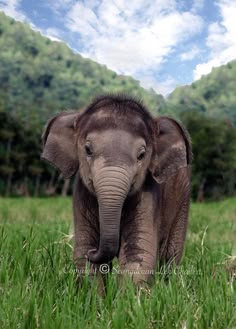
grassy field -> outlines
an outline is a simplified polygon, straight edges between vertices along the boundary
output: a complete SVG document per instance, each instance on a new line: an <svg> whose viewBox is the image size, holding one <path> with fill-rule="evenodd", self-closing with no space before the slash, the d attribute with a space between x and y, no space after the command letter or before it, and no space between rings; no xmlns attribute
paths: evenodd
<svg viewBox="0 0 236 329"><path fill-rule="evenodd" d="M190 221L184 258L181 266L174 271L167 282L162 274L156 274L155 285L137 290L128 282L118 289L116 274L110 276L106 296L102 299L97 293L95 280L89 284L88 277L85 278L82 289L76 290L75 273L72 261L72 221L71 198L51 199L0 199L0 328L98 328L204 328L236 328L236 199L229 199L219 203L193 204L191 208Z"/></svg>

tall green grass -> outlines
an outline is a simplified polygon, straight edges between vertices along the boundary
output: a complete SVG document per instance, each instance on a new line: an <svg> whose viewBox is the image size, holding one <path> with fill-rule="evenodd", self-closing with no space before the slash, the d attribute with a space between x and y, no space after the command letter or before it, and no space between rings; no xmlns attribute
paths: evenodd
<svg viewBox="0 0 236 329"><path fill-rule="evenodd" d="M128 280L119 288L116 274L110 275L107 285L107 293L102 299L97 292L97 281L86 277L81 288L77 289L75 279L76 275L72 260L72 240L71 231L72 221L71 198L25 199L0 199L0 328L136 328L236 328L236 285L235 281L236 267L236 199L229 199L219 203L193 204L191 208L190 220L184 258L181 266L170 275L168 280L160 273L156 273L155 282L151 287L145 286L137 290Z"/></svg>

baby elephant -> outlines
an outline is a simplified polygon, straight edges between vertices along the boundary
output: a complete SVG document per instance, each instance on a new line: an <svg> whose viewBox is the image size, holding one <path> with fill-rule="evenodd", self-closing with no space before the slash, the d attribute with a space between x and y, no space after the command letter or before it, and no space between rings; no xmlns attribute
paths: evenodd
<svg viewBox="0 0 236 329"><path fill-rule="evenodd" d="M148 281L155 271L157 264L164 263L168 264L179 263L182 256L187 227L190 198L190 166L192 154L189 135L183 126L175 120L166 116L154 118L141 103L134 99L123 95L107 95L98 98L82 111L62 113L52 118L48 123L43 135L44 150L41 157L59 169L66 179L76 174L74 186L73 201L75 238L74 243L74 253L77 269L80 273L89 267L92 271L104 268L103 264L110 266L113 259L117 256L121 272L129 273L135 282Z"/></svg>

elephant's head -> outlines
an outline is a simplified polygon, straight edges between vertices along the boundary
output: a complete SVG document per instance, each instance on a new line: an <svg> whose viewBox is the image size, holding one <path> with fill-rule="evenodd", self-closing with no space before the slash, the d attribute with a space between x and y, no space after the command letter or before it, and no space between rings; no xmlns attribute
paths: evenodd
<svg viewBox="0 0 236 329"><path fill-rule="evenodd" d="M153 118L142 104L130 98L122 96L105 96L97 99L82 112L76 112L62 113L50 120L43 135L44 149L42 157L54 165L61 171L65 178L69 178L79 170L81 179L88 190L97 197L99 208L100 241L98 250L89 251L89 260L96 263L111 261L117 254L119 249L120 221L123 204L128 195L134 194L141 189L146 177L149 171L158 184L163 183L181 167L185 167L190 163L191 152L188 134L182 126L174 120L166 117Z"/></svg>

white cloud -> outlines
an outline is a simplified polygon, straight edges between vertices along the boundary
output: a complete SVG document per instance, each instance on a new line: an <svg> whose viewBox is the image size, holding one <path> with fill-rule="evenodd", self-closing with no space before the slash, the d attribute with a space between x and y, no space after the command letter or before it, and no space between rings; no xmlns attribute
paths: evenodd
<svg viewBox="0 0 236 329"><path fill-rule="evenodd" d="M107 0L101 1L93 1L93 6L87 4L90 2L82 3L76 3L68 13L66 20L66 25L69 30L80 34L84 50L83 55L93 59L101 64L105 64L110 68L121 74L132 75L140 80L144 86L146 81L150 81L150 74L143 72L157 71L166 60L170 54L174 51L180 42L186 41L201 31L203 27L203 22L201 17L191 12L181 12L176 10L176 2L173 0L158 0L154 1L140 0L132 0L128 1L120 0L113 1ZM152 80L156 82L156 78L153 74Z"/></svg>
<svg viewBox="0 0 236 329"><path fill-rule="evenodd" d="M47 0L46 2L42 1L42 5L47 8L48 8L53 11L53 13L58 15L59 16L61 15L61 11L63 10L67 10L72 6L74 1L72 0L56 0L58 1L52 0Z"/></svg>
<svg viewBox="0 0 236 329"><path fill-rule="evenodd" d="M0 0L0 8L8 15L18 20L28 21L34 30L39 30L44 35L55 41L61 41L63 37L69 36L69 40L73 40L71 48L96 61L107 66L120 74L131 75L140 80L141 84L147 88L152 87L159 92L167 94L174 88L177 82L168 75L166 79L160 78L160 71L173 53L183 61L191 60L200 54L196 46L180 55L177 53L179 44L184 42L188 47L188 41L192 43L192 38L201 32L204 26L203 19L196 13L203 8L204 0L193 0L190 11L183 11L184 7L176 0L128 0L94 0L78 1L72 0L42 1L42 5L52 10L54 16L62 25L59 30L53 27L43 28L34 25L22 11L23 0ZM76 48L75 41L76 36L79 40ZM68 28L65 32L64 27Z"/></svg>
<svg viewBox="0 0 236 329"><path fill-rule="evenodd" d="M49 28L44 31L42 32L41 33L48 38L53 41L62 42L63 42L60 37L61 33L58 29L54 28Z"/></svg>
<svg viewBox="0 0 236 329"><path fill-rule="evenodd" d="M1 0L0 3L0 11L4 11L6 15L10 16L19 21L25 21L26 19L26 17L23 12L19 9L21 1L22 0Z"/></svg>
<svg viewBox="0 0 236 329"><path fill-rule="evenodd" d="M193 1L192 12L197 12L203 9L205 0L195 0Z"/></svg>
<svg viewBox="0 0 236 329"><path fill-rule="evenodd" d="M26 15L21 11L20 6L22 0L10 0L6 1L4 0L0 0L0 11L3 11L6 15L11 17L19 21L27 21L30 25L32 29L38 32L47 37L53 41L62 42L60 38L60 31L57 29L53 28L49 28L45 30L43 30L39 28L26 17ZM70 2L65 0L65 4L66 3Z"/></svg>
<svg viewBox="0 0 236 329"><path fill-rule="evenodd" d="M181 54L180 53L180 57L181 61L187 61L192 60L198 56L201 52L200 48L196 46L193 46L190 50Z"/></svg>
<svg viewBox="0 0 236 329"><path fill-rule="evenodd" d="M150 72L150 75L146 74L145 76L141 77L140 78L141 82L141 86L147 89L154 89L158 94L162 94L163 96L167 96L176 86L178 83L173 77L169 76L164 79L159 79L159 82Z"/></svg>
<svg viewBox="0 0 236 329"><path fill-rule="evenodd" d="M210 50L209 60L206 62L197 65L194 71L194 79L199 79L203 75L210 73L212 68L220 66L236 58L236 26L235 22L236 12L236 0L221 0L216 3L220 11L221 18L221 22L215 22L210 25L208 29L208 35L206 43Z"/></svg>

